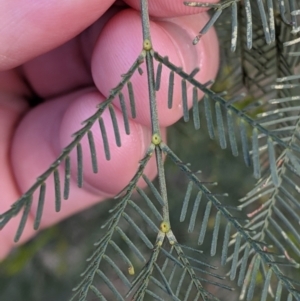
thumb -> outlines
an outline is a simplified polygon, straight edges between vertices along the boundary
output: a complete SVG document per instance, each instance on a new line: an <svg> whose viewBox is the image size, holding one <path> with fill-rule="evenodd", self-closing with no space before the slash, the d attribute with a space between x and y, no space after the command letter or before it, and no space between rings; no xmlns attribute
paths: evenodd
<svg viewBox="0 0 300 301"><path fill-rule="evenodd" d="M0 70L6 70L17 66L29 60L58 46L72 38L82 31L98 19L112 4L115 0L80 0L76 1L62 0L43 1L27 0L2 0L0 12Z"/></svg>
<svg viewBox="0 0 300 301"><path fill-rule="evenodd" d="M212 27L196 46L192 46L192 41L199 31L209 20L209 16L204 12L197 15L182 16L173 18L156 18L150 21L152 43L154 48L160 55L169 57L170 62L181 67L189 74L197 67L201 70L194 77L198 82L205 83L215 78L219 64L219 52L217 36ZM127 72L135 58L140 54L142 43L142 33L140 29L140 14L131 8L120 12L112 17L101 32L96 43L92 59L92 74L95 85L104 96L108 97L111 87L115 87L119 81L119 75ZM161 75L161 85L156 94L156 99L160 126L165 127L170 126L183 116L181 84L181 78L175 74L173 88L173 103L171 111L167 104L169 89L169 81L170 71L167 67L163 67ZM136 72L131 78L137 102L136 107L137 116L136 121L148 127L152 126L148 98L147 75L141 75ZM192 108L192 86L187 83L188 108ZM130 108L129 93L124 93L125 101ZM202 98L203 94L199 89L198 99ZM145 64L140 66L146 74ZM155 70L157 70L158 62L154 61ZM121 110L119 103L115 104Z"/></svg>

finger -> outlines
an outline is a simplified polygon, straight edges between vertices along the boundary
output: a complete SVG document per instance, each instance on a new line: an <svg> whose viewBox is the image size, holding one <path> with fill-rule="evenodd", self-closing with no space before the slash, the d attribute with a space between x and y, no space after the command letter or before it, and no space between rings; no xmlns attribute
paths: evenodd
<svg viewBox="0 0 300 301"><path fill-rule="evenodd" d="M99 18L95 23L80 34L75 38L54 49L31 60L22 65L20 68L23 73L23 75L35 94L44 99L48 99L77 90L84 87L92 86L93 82L90 70L90 63L93 49L100 32L110 18L122 8L114 5Z"/></svg>
<svg viewBox="0 0 300 301"><path fill-rule="evenodd" d="M154 0L148 1L149 11L149 15L157 17L170 17L181 16L185 15L196 14L207 10L207 8L197 7L192 7L184 5L184 0ZM126 3L137 10L140 10L140 0L124 0ZM202 1L187 1L190 2L216 3L220 0L208 0Z"/></svg>
<svg viewBox="0 0 300 301"><path fill-rule="evenodd" d="M71 162L71 177L69 199L62 202L61 212L55 212L55 199L53 175L46 181L46 195L41 228L51 225L68 216L86 208L108 197L115 195L129 183L138 168L139 161L145 154L151 140L151 134L149 129L130 120L130 135L125 135L124 122L121 113L116 108L116 118L119 126L122 146L118 147L115 140L115 135L113 131L111 117L107 111L102 114L107 133L111 157L110 161L106 159L98 120L91 129L94 138L97 157L98 172L94 173L92 168L89 143L85 136L81 141L83 156L83 188L77 188L77 165L76 150L70 154ZM87 89L82 91L70 94L44 103L34 109L24 117L15 134L12 149L12 165L19 190L23 193L35 182L37 177L47 170L67 144L72 141L71 134L82 128L81 122L95 113L96 106L105 98L94 89ZM145 174L150 178L155 177L155 160L151 160L145 170ZM63 200L64 182L64 165L62 162L59 172L61 184L61 197ZM26 224L24 232L26 238L34 233L32 229L33 219ZM34 195L34 200L31 211L33 218L36 214L38 194L38 190Z"/></svg>
<svg viewBox="0 0 300 301"><path fill-rule="evenodd" d="M45 1L23 0L2 0L0 12L0 70L8 69L17 66L30 59L48 51L67 41L75 36L97 20L112 4L114 0L80 0L76 1L62 0Z"/></svg>
<svg viewBox="0 0 300 301"><path fill-rule="evenodd" d="M198 15L186 16L151 22L151 34L154 50L164 56L168 56L170 61L177 66L182 67L185 72L190 73L195 67L199 67L200 71L194 78L204 84L215 77L218 69L219 59L219 55L217 38L214 29L209 30L207 34L203 36L199 43L195 46L192 45L192 41L199 28L208 21L208 16L204 13ZM119 13L112 18L101 33L96 44L92 60L92 71L94 82L103 95L108 96L111 88L117 86L120 80L119 74L123 74L127 72L141 51L142 41L142 34L140 28L140 18L139 13L129 9ZM182 105L181 84L181 77L175 76L173 99L173 105L172 110L168 109L168 84L170 71L164 66L161 81L161 87L156 96L160 125L164 127L171 125L181 117L183 113ZM148 99L148 90L145 63L142 68L145 73L141 76L136 72L131 79L135 93L137 116L136 121L150 127L151 122ZM192 103L191 91L192 87L188 87L188 106L191 107ZM128 94L125 89L124 93L128 108L130 107ZM199 89L198 96L200 98L204 95ZM122 26L126 19L126 27ZM115 106L120 106L117 102Z"/></svg>

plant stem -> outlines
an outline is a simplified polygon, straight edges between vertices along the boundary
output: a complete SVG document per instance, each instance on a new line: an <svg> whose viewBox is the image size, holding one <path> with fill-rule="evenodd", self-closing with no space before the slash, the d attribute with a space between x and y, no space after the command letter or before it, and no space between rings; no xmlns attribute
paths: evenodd
<svg viewBox="0 0 300 301"><path fill-rule="evenodd" d="M151 40L150 33L150 24L148 10L148 0L140 0L141 8L142 19L143 39L143 49L146 53L146 62L148 82L149 101L151 118L152 136L158 138L158 140L152 138L152 142L154 140L157 142L154 142L155 146L156 158L160 191L162 198L164 202L163 211L163 221L169 223L169 210L168 205L167 192L164 169L163 164L163 153L159 146L161 139L161 135L160 131L158 118L156 97L155 84L154 74L153 53Z"/></svg>

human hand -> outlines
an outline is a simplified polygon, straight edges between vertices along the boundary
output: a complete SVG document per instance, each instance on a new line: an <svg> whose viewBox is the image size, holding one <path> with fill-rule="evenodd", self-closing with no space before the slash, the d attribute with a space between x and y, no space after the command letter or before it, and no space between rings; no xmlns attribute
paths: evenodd
<svg viewBox="0 0 300 301"><path fill-rule="evenodd" d="M135 9L139 8L139 0L127 0L128 7L123 2L110 0L44 1L2 0L0 12L0 187L1 194L0 205L0 213L5 212L35 181L37 177L45 171L58 156L63 148L72 141L71 134L82 127L81 122L91 116L95 111L96 105L104 101L110 90L118 84L121 79L120 75L126 73L141 51L142 45L142 33L139 13ZM84 188L77 188L75 169L72 176L69 200L63 202L61 212L56 213L54 209L54 191L52 178L47 180L47 190L41 228L45 228L69 216L119 192L130 180L136 171L139 160L143 157L151 139L151 134L146 73L141 76L136 73L132 79L135 95L137 111L137 118L130 121L131 135L126 135L122 127L123 122L117 103L115 105L121 132L122 147L115 146L113 130L108 126L111 124L109 114L102 115L106 123L110 142L111 160L106 162L98 124L92 127L98 156L99 172L95 175L90 167L90 158L87 139L82 140L84 170ZM191 42L208 19L206 13L191 15L202 10L183 6L182 0L150 0L149 11L152 18L151 27L153 48L162 55L168 55L171 62L182 67L189 74L197 65L201 70L194 78L203 83L215 77L218 66L218 46L215 32L211 29L195 47ZM172 124L182 116L180 86L175 80L173 107L171 111L166 104L168 73L165 69L162 74L162 83L157 95L157 101L160 125L164 134L166 127ZM5 257L13 246L13 238L21 217L15 217L0 231L0 259ZM20 242L24 242L34 235L33 223L37 205L35 192L33 205ZM153 159L146 168L145 173L150 179L156 175L155 163ZM63 178L63 166L60 170Z"/></svg>

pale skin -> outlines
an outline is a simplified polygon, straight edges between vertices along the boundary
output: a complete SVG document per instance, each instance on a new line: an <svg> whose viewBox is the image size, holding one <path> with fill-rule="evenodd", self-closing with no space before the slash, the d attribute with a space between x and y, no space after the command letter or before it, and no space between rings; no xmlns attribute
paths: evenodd
<svg viewBox="0 0 300 301"><path fill-rule="evenodd" d="M109 95L109 90L118 84L121 75L127 71L142 49L142 38L139 14L139 0L116 1L110 0L53 0L49 1L21 0L2 0L0 6L0 199L0 213L4 212L25 192L56 158L64 147L71 141L71 134L81 128L81 122L94 113L96 105L104 100ZM131 135L127 136L121 126L122 148L116 146L107 113L103 118L107 121L112 160L107 162L103 154L103 147L98 124L92 128L98 153L99 172L94 175L90 167L84 170L84 188L77 188L76 176L72 174L70 199L63 202L61 212L55 213L53 200L54 192L52 180L47 181L46 201L40 229L46 228L119 192L131 179L151 140L150 120L147 97L146 74L142 76L137 75L132 78L137 102L137 118L130 121ZM152 17L151 30L153 46L161 55L168 55L170 60L189 72L196 66L200 66L201 70L196 76L197 81L206 82L216 77L218 66L218 43L214 30L210 30L196 46L192 46L192 40L208 19L207 15L201 8L189 8L182 5L183 0L149 0L149 11ZM174 94L174 109L168 110L166 103L168 72L163 70L161 88L157 96L160 124L165 140L165 128L176 122L182 115L180 91L178 84ZM16 216L0 233L0 259L5 258L14 246L13 240L20 218ZM34 236L33 223L37 205L35 200L20 242L21 244ZM82 141L85 166L90 166L90 157L87 140ZM156 174L154 159L144 171L150 178L154 178ZM122 121L118 102L115 106L120 126Z"/></svg>

